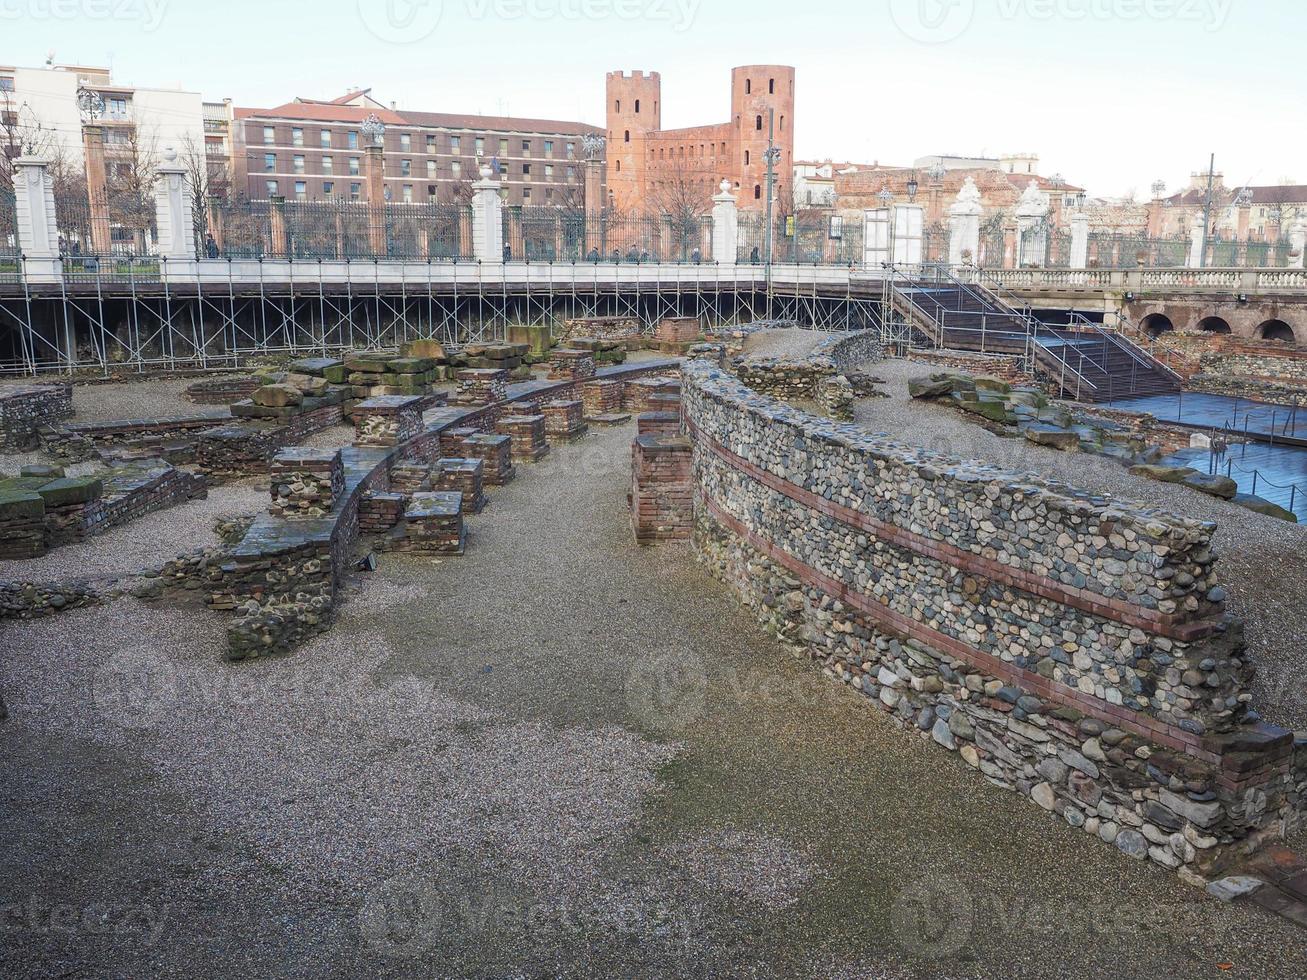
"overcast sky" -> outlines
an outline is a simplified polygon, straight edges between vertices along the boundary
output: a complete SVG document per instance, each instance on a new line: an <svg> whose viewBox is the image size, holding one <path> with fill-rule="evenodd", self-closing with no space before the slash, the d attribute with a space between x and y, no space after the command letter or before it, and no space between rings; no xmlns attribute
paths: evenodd
<svg viewBox="0 0 1307 980"><path fill-rule="evenodd" d="M353 0L282 3L269 0L0 0L0 62L38 66L52 49L57 61L112 65L116 79L131 84L186 88L246 105L273 105L296 96L332 97L357 84L401 108L570 118L603 124L605 71L620 69L659 70L663 79L663 122L668 128L724 121L729 115L729 68L742 63L786 63L797 67L796 148L798 156L901 164L930 153L985 154L1038 152L1045 174L1059 173L1101 195L1145 194L1159 177L1176 190L1215 153L1229 183L1274 183L1287 176L1307 182L1303 41L1307 36L1307 8L1289 0L827 0L811 4L785 0Z"/></svg>

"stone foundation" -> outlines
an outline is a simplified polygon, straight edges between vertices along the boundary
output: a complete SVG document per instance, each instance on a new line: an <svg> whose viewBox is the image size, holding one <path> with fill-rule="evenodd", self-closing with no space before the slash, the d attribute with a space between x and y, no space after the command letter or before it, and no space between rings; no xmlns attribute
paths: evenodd
<svg viewBox="0 0 1307 980"><path fill-rule="evenodd" d="M462 440L462 456L478 459L483 463L484 483L489 486L504 486L514 478L515 473L511 452L511 440L510 436L475 433Z"/></svg>
<svg viewBox="0 0 1307 980"><path fill-rule="evenodd" d="M71 384L42 384L40 385L0 386L0 452L16 452L34 448L38 443L38 433L42 426L53 425L73 416Z"/></svg>
<svg viewBox="0 0 1307 980"><path fill-rule="evenodd" d="M416 494L411 499L401 521L386 541L387 550L412 552L421 554L462 555L465 549L465 532L462 514L462 494L457 492L429 492Z"/></svg>
<svg viewBox="0 0 1307 980"><path fill-rule="evenodd" d="M272 458L270 469L272 502L269 513L290 518L305 518L320 517L330 513L343 490L344 478L342 458L339 450L290 447L281 450Z"/></svg>
<svg viewBox="0 0 1307 980"><path fill-rule="evenodd" d="M421 399L415 396L391 396L376 396L359 403L355 410L355 444L360 446L391 447L399 445L413 438L422 429Z"/></svg>
<svg viewBox="0 0 1307 980"><path fill-rule="evenodd" d="M586 419L621 411L623 399L623 384L615 381L593 381L579 386Z"/></svg>
<svg viewBox="0 0 1307 980"><path fill-rule="evenodd" d="M506 415L500 417L496 424L496 433L511 437L511 455L514 463L525 463L536 462L548 455L549 447L545 432L545 417L541 415Z"/></svg>
<svg viewBox="0 0 1307 980"><path fill-rule="evenodd" d="M589 429L584 420L584 402L580 400L559 400L546 402L540 406L539 410L544 417L546 438L551 445L574 442L581 438Z"/></svg>
<svg viewBox="0 0 1307 980"><path fill-rule="evenodd" d="M483 491L485 466L482 459L443 458L435 464L433 483L433 489L445 492L459 492L462 496L464 513L476 514L481 512L487 502Z"/></svg>
<svg viewBox="0 0 1307 980"><path fill-rule="evenodd" d="M725 373L698 362L685 365L686 417L693 443L696 548L703 562L775 631L895 718L962 756L989 781L1016 791L1132 857L1176 869L1194 880L1219 874L1283 828L1293 812L1293 735L1260 723L1250 711L1250 673L1239 623L1226 615L1211 545L1214 526L1122 505L1027 476L1017 477L835 425L758 395Z"/></svg>
<svg viewBox="0 0 1307 980"><path fill-rule="evenodd" d="M473 369L458 371L458 391L451 403L462 406L485 406L505 401L507 397L508 371L500 369Z"/></svg>
<svg viewBox="0 0 1307 980"><path fill-rule="evenodd" d="M553 380L581 381L595 377L596 369L594 354L589 351L566 348L559 348L551 352L549 378Z"/></svg>

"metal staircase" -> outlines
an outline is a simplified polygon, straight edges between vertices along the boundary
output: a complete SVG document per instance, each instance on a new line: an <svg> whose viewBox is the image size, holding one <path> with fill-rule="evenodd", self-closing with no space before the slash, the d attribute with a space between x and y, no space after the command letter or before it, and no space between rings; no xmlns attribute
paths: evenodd
<svg viewBox="0 0 1307 980"><path fill-rule="evenodd" d="M1068 325L1052 327L1037 320L1028 307L976 268L964 280L944 269L908 270L890 266L887 300L892 310L936 348L1016 356L1024 359L1027 369L1057 386L1061 397L1099 403L1180 391L1181 377L1126 336L1091 321L1078 313L1067 312Z"/></svg>

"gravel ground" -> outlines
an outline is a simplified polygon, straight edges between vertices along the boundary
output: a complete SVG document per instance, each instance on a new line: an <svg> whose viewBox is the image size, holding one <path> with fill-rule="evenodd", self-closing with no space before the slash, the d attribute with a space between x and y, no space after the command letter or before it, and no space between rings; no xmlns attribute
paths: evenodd
<svg viewBox="0 0 1307 980"><path fill-rule="evenodd" d="M742 348L742 354L774 357L801 357L832 335L821 331L792 328L786 329L762 330L749 335L745 338Z"/></svg>
<svg viewBox="0 0 1307 980"><path fill-rule="evenodd" d="M259 513L268 507L269 493L266 478L253 478L209 488L207 499L192 500L174 507L149 514L132 522L81 542L61 546L38 558L0 562L0 581L19 580L33 582L63 581L75 578L108 576L132 573L161 564L174 556L220 544L213 526L218 520Z"/></svg>
<svg viewBox="0 0 1307 980"><path fill-rule="evenodd" d="M201 380L229 376L214 374L201 377L153 378L145 381L80 385L74 385L73 403L76 421L80 422L204 415L227 416L229 412L225 406L198 405L184 397L184 390Z"/></svg>
<svg viewBox="0 0 1307 980"><path fill-rule="evenodd" d="M1220 525L1214 542L1220 556L1218 574L1231 596L1230 610L1245 620L1248 645L1258 667L1255 691L1259 708L1266 719L1289 728L1307 729L1307 628L1307 527L1285 523L1185 488L1132 476L1123 466L1106 458L1060 452L1019 439L1003 439L976 425L950 406L910 399L906 382L937 370L927 365L894 359L868 369L884 380L891 398L860 401L856 407L856 420L871 430L959 457L978 459L1017 472L1030 472L1086 489Z"/></svg>
<svg viewBox="0 0 1307 980"><path fill-rule="evenodd" d="M355 428L349 424L342 424L325 429L311 435L299 444L303 446L326 449L341 448L352 445L355 437Z"/></svg>
<svg viewBox="0 0 1307 980"><path fill-rule="evenodd" d="M985 785L957 757L895 729L856 696L780 650L679 547L634 547L625 506L632 428L601 430L529 467L470 521L468 555L442 561L382 554L378 571L351 586L333 632L286 659L235 666L221 662L222 618L130 600L0 629L0 680L12 715L0 728L0 908L7 916L0 975L381 976L1301 977L1307 970L1301 932L1250 907L1219 905L1159 870L1133 862L1015 796Z"/></svg>

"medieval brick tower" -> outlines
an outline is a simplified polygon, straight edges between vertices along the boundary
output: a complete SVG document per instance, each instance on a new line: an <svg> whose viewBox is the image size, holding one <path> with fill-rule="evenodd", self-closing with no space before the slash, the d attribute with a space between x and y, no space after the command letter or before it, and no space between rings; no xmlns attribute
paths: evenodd
<svg viewBox="0 0 1307 980"><path fill-rule="evenodd" d="M647 175L648 135L661 129L661 81L658 72L609 72L606 79L608 145L607 150L608 186L615 205L622 211L639 210L642 204Z"/></svg>
<svg viewBox="0 0 1307 980"><path fill-rule="evenodd" d="M723 178L731 182L741 210L760 210L766 205L766 157L770 129L780 154L775 167L776 181L775 198L779 214L787 210L793 174L795 69L787 66L755 65L732 69L731 119L726 123L672 130L661 129L661 84L658 72L614 72L607 74L608 185L617 209L629 213L645 213L659 209L660 187L671 181L682 187L693 182L705 210Z"/></svg>

